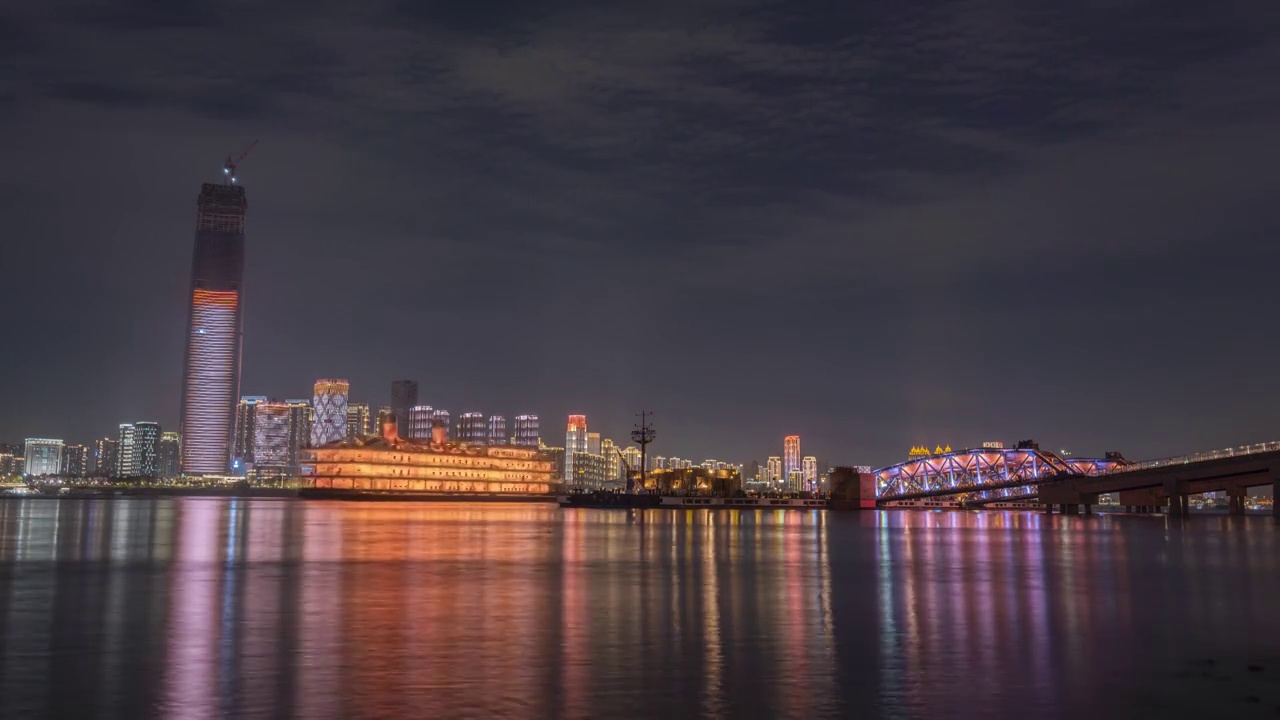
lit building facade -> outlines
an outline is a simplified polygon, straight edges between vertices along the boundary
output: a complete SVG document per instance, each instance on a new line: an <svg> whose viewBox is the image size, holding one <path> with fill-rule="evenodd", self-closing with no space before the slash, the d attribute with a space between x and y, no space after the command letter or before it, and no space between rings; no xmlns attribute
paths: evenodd
<svg viewBox="0 0 1280 720"><path fill-rule="evenodd" d="M60 471L62 454L64 443L62 439L27 438L25 442L24 457L24 471L26 475L31 476L57 475Z"/></svg>
<svg viewBox="0 0 1280 720"><path fill-rule="evenodd" d="M157 422L143 422L133 423L133 442L131 467L133 476L155 478L160 476L160 445L162 432L161 427Z"/></svg>
<svg viewBox="0 0 1280 720"><path fill-rule="evenodd" d="M606 467L602 455L586 452L575 452L572 459L574 472L573 478L570 482L576 487L585 488L599 488L603 486L606 480Z"/></svg>
<svg viewBox="0 0 1280 720"><path fill-rule="evenodd" d="M710 470L702 467L689 467L674 469L656 469L647 475L644 485L645 489L677 494L702 494L727 497L742 489L741 473L735 469Z"/></svg>
<svg viewBox="0 0 1280 720"><path fill-rule="evenodd" d="M85 445L63 445L60 469L60 475L67 477L84 477L87 472L87 455Z"/></svg>
<svg viewBox="0 0 1280 720"><path fill-rule="evenodd" d="M418 399L419 386L416 380L397 380L392 382L391 389L391 404L390 408L397 421L397 427L403 430L409 426L410 418L409 414L410 410L419 404ZM379 431L382 426L381 421L378 427Z"/></svg>
<svg viewBox="0 0 1280 720"><path fill-rule="evenodd" d="M806 456L802 458L801 471L803 485L803 489L808 492L815 492L818 488L818 463L816 457L812 456Z"/></svg>
<svg viewBox="0 0 1280 720"><path fill-rule="evenodd" d="M641 466L641 452L639 448L634 446L628 446L622 450L622 455L627 464L619 470L623 475L623 479L626 480L627 467L634 473L640 473L642 469ZM650 457L645 459L653 460Z"/></svg>
<svg viewBox="0 0 1280 720"><path fill-rule="evenodd" d="M133 424L129 423L119 424L115 477L131 477L136 474L134 460L134 447L135 429Z"/></svg>
<svg viewBox="0 0 1280 720"><path fill-rule="evenodd" d="M180 434L176 432L165 432L161 434L160 447L160 477L166 479L178 478L181 474L181 443Z"/></svg>
<svg viewBox="0 0 1280 720"><path fill-rule="evenodd" d="M301 452L309 445L311 432L313 412L310 401L303 399L291 399L284 402L289 408L289 449L290 453L288 463L291 467L298 467L301 461Z"/></svg>
<svg viewBox="0 0 1280 720"><path fill-rule="evenodd" d="M515 445L522 447L538 448L540 444L539 416L535 415L525 414L514 417L514 431Z"/></svg>
<svg viewBox="0 0 1280 720"><path fill-rule="evenodd" d="M349 391L349 383L343 379L320 379L315 382L312 403L312 422L310 438L310 446L315 447L346 439L347 406Z"/></svg>
<svg viewBox="0 0 1280 720"><path fill-rule="evenodd" d="M772 484L779 484L783 478L783 469L781 457L776 456L770 456L767 459L764 471L765 476L761 479Z"/></svg>
<svg viewBox="0 0 1280 720"><path fill-rule="evenodd" d="M487 440L487 426L485 416L479 412L467 412L459 416L457 428L457 438L459 442L470 445L485 445Z"/></svg>
<svg viewBox="0 0 1280 720"><path fill-rule="evenodd" d="M433 418L432 427L439 426L445 428L446 438L452 441L456 438L450 414L447 410L438 408L433 411L432 418Z"/></svg>
<svg viewBox="0 0 1280 720"><path fill-rule="evenodd" d="M294 464L291 460L291 409L287 403L273 402L265 402L255 405L253 457L252 469L257 472L286 472L291 470Z"/></svg>
<svg viewBox="0 0 1280 720"><path fill-rule="evenodd" d="M601 441L600 448L600 453L604 460L605 466L604 474L607 482L614 482L622 479L621 465L617 447L611 439L606 438Z"/></svg>
<svg viewBox="0 0 1280 720"><path fill-rule="evenodd" d="M558 482L563 482L565 479L563 473L566 465L565 452L565 448L554 446L547 446L540 443L538 450L546 457L552 461L554 469L554 479Z"/></svg>
<svg viewBox="0 0 1280 720"><path fill-rule="evenodd" d="M426 439L430 438L436 411L429 405L419 405L410 408L407 412L408 420L407 424L402 424L397 417L397 427L405 431L405 435L410 439Z"/></svg>
<svg viewBox="0 0 1280 720"><path fill-rule="evenodd" d="M110 438L104 438L96 441L92 444L89 461L89 475L97 477L111 477L115 475L118 463L118 441Z"/></svg>
<svg viewBox="0 0 1280 720"><path fill-rule="evenodd" d="M203 184L197 202L197 214L180 415L180 431L185 440L182 446L184 470L192 474L220 474L226 472L231 456L234 413L239 392L243 310L241 301L244 261L244 235L247 204L244 187L238 185Z"/></svg>
<svg viewBox="0 0 1280 720"><path fill-rule="evenodd" d="M793 435L784 437L783 473L781 477L789 479L793 471L798 472L801 470L800 439L799 435Z"/></svg>
<svg viewBox="0 0 1280 720"><path fill-rule="evenodd" d="M253 462L254 430L254 423L256 415L256 404L268 402L267 396L242 396L237 405L235 427L233 438L233 447L230 466L234 470L245 467Z"/></svg>
<svg viewBox="0 0 1280 720"><path fill-rule="evenodd" d="M429 441L399 439L393 424L387 423L382 434L354 440L344 440L306 450L305 462L314 467L313 474L304 475L300 482L306 487L325 490L440 493L445 494L497 494L512 495L547 494L557 490L552 461L537 450L511 446L494 447L449 443L442 428L438 427Z"/></svg>
<svg viewBox="0 0 1280 720"><path fill-rule="evenodd" d="M25 462L24 457L20 455L16 455L11 452L0 452L0 477L6 477L23 475Z"/></svg>
<svg viewBox="0 0 1280 720"><path fill-rule="evenodd" d="M500 415L493 415L488 418L488 435L487 444L494 446L498 446L510 444L507 432L507 422L505 417Z"/></svg>
<svg viewBox="0 0 1280 720"><path fill-rule="evenodd" d="M563 476L567 482L572 482L575 477L573 466L575 453L585 453L587 449L587 423L585 415L570 415L567 424L565 451L565 467Z"/></svg>
<svg viewBox="0 0 1280 720"><path fill-rule="evenodd" d="M369 404L365 403L349 403L347 411L347 437L350 439L372 434L373 430Z"/></svg>

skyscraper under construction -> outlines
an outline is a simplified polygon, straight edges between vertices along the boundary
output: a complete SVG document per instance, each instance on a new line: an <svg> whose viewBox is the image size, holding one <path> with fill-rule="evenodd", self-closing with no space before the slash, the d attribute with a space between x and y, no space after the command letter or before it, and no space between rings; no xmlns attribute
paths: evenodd
<svg viewBox="0 0 1280 720"><path fill-rule="evenodd" d="M193 257L180 419L182 468L184 472L196 474L222 474L227 472L230 459L235 407L239 394L242 330L242 286L244 263L244 237L247 202L244 187L235 184L234 167L229 161L228 184L203 184L197 202L195 246Z"/></svg>

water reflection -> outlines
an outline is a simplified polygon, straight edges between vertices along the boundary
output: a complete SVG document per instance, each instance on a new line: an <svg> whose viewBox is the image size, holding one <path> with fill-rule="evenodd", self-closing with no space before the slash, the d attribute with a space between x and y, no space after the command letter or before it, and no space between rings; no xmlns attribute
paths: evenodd
<svg viewBox="0 0 1280 720"><path fill-rule="evenodd" d="M366 504L161 498L103 501L32 499L0 502L0 707L13 715L367 717L836 716L881 714L937 717L1071 715L1142 702L1127 688L1191 658L1267 653L1280 631L1273 609L1280 598L1275 531L1265 519L1215 518L1172 524L1152 518L1070 517L1024 514L647 511L566 511L539 505Z"/></svg>

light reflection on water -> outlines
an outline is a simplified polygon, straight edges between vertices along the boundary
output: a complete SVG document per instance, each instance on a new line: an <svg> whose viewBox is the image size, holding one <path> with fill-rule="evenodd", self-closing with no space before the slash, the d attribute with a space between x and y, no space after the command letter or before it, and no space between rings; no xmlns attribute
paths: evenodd
<svg viewBox="0 0 1280 720"><path fill-rule="evenodd" d="M711 511L566 511L543 505L368 503L158 498L110 500L23 499L0 502L0 714L41 716L550 717L1078 716L1155 712L1168 679L1209 657L1225 665L1280 656L1279 530L1266 518L1197 518L1185 524L1152 518L1069 517L1014 513ZM1160 710L1175 716L1191 704Z"/></svg>

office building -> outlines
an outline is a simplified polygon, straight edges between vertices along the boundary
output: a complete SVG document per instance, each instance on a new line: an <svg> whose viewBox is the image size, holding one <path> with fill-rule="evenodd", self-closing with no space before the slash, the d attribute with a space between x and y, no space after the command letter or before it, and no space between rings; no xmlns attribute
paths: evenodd
<svg viewBox="0 0 1280 720"><path fill-rule="evenodd" d="M320 379L315 382L312 403L312 419L310 445L316 447L341 440L346 438L346 427L349 384L346 379Z"/></svg>
<svg viewBox="0 0 1280 720"><path fill-rule="evenodd" d="M586 442L586 453L601 455L601 434L597 432L588 432Z"/></svg>
<svg viewBox="0 0 1280 720"><path fill-rule="evenodd" d="M625 461L625 465L620 470L625 481L627 473L629 471L637 474L641 472L641 452L639 448L634 446L628 446L622 450L622 456Z"/></svg>
<svg viewBox="0 0 1280 720"><path fill-rule="evenodd" d="M774 485L780 485L783 478L783 466L781 458L777 456L771 456L767 458L765 467L763 480Z"/></svg>
<svg viewBox="0 0 1280 720"><path fill-rule="evenodd" d="M816 492L818 489L818 463L816 457L812 456L805 456L802 460L801 469L803 489L808 492Z"/></svg>
<svg viewBox="0 0 1280 720"><path fill-rule="evenodd" d="M468 412L462 414L459 418L457 429L457 436L458 442L469 445L485 445L487 440L487 427L485 417L481 412Z"/></svg>
<svg viewBox="0 0 1280 720"><path fill-rule="evenodd" d="M347 439L353 439L373 434L372 419L368 403L349 403L347 413Z"/></svg>
<svg viewBox="0 0 1280 720"><path fill-rule="evenodd" d="M620 458L617 447L611 439L606 438L600 441L600 455L604 458L605 469L604 474L606 481L611 482L619 481L623 478L621 468Z"/></svg>
<svg viewBox="0 0 1280 720"><path fill-rule="evenodd" d="M402 430L409 426L410 418L409 413L410 409L418 405L418 383L414 380L397 380L392 382L391 391L391 412L395 415L398 429ZM378 428L381 432L381 421Z"/></svg>
<svg viewBox="0 0 1280 720"><path fill-rule="evenodd" d="M65 477L84 477L87 473L87 455L85 445L64 445L61 459L60 474Z"/></svg>
<svg viewBox="0 0 1280 720"><path fill-rule="evenodd" d="M387 419L395 416L390 406L381 406L377 413L374 426L375 433L380 432Z"/></svg>
<svg viewBox="0 0 1280 720"><path fill-rule="evenodd" d="M256 473L281 473L290 471L294 468L296 454L291 452L291 440L294 436L291 430L291 409L289 403L265 402L255 405L253 457L252 470Z"/></svg>
<svg viewBox="0 0 1280 720"><path fill-rule="evenodd" d="M514 444L521 447L528 447L537 448L540 444L539 416L535 415L525 414L514 417Z"/></svg>
<svg viewBox="0 0 1280 720"><path fill-rule="evenodd" d="M131 476L155 478L160 476L160 445L162 430L157 422L143 422L133 423L133 441L131 465Z"/></svg>
<svg viewBox="0 0 1280 720"><path fill-rule="evenodd" d="M570 483L578 487L585 488L599 488L603 486L606 480L606 467L602 455L586 452L574 452L573 461L574 476Z"/></svg>
<svg viewBox="0 0 1280 720"><path fill-rule="evenodd" d="M6 451L0 453L0 478L22 475L24 471L24 457L21 455L16 455L12 452Z"/></svg>
<svg viewBox="0 0 1280 720"><path fill-rule="evenodd" d="M407 412L408 422L401 426L401 421L397 417L397 431L408 439L417 440L430 439L435 417L435 409L428 405L418 405L410 408ZM383 423L379 423L379 432L383 426Z"/></svg>
<svg viewBox="0 0 1280 720"><path fill-rule="evenodd" d="M89 475L96 477L111 477L115 476L118 464L118 440L104 438L95 441L92 445L89 461Z"/></svg>
<svg viewBox="0 0 1280 720"><path fill-rule="evenodd" d="M790 479L792 472L800 472L801 468L800 443L800 438L796 435L784 437L783 473L782 478Z"/></svg>
<svg viewBox="0 0 1280 720"><path fill-rule="evenodd" d="M311 433L313 410L311 406L311 402L305 399L291 399L284 402L289 408L289 454L288 463L290 467L298 467L301 462L301 453L309 444Z"/></svg>
<svg viewBox="0 0 1280 720"><path fill-rule="evenodd" d="M27 438L25 442L24 451L24 471L26 475L34 477L49 475L57 475L61 468L61 460L64 443L61 439Z"/></svg>
<svg viewBox="0 0 1280 720"><path fill-rule="evenodd" d="M244 187L234 184L207 184L203 184L198 198L180 415L180 433L184 439L182 465L188 474L220 474L225 473L231 456L235 408L239 390L243 311L241 299L244 262L244 237L247 202Z"/></svg>
<svg viewBox="0 0 1280 720"><path fill-rule="evenodd" d="M176 432L165 432L161 434L160 447L160 458L159 462L160 470L159 477L166 479L173 479L181 476L181 445L180 434Z"/></svg>
<svg viewBox="0 0 1280 720"><path fill-rule="evenodd" d="M117 440L117 462L114 477L131 477L135 474L134 451L135 427L130 423L119 424Z"/></svg>
<svg viewBox="0 0 1280 720"><path fill-rule="evenodd" d="M233 447L231 459L231 467L234 473L253 463L254 427L254 422L256 415L256 404L268 402L267 396L242 396L238 402L235 417L235 429L233 435Z"/></svg>
<svg viewBox="0 0 1280 720"><path fill-rule="evenodd" d="M454 441L456 437L450 414L447 410L437 408L433 413L433 428L436 426L444 427L446 433L446 437L450 442Z"/></svg>
<svg viewBox="0 0 1280 720"><path fill-rule="evenodd" d="M488 439L487 444L491 446L498 446L510 444L507 434L507 426L506 417L499 415L493 415L488 418Z"/></svg>
<svg viewBox="0 0 1280 720"><path fill-rule="evenodd" d="M587 449L587 423L585 415L570 415L568 419L566 436L565 453L565 464L564 477L567 482L574 483L575 475L573 468L575 453L585 453Z"/></svg>

